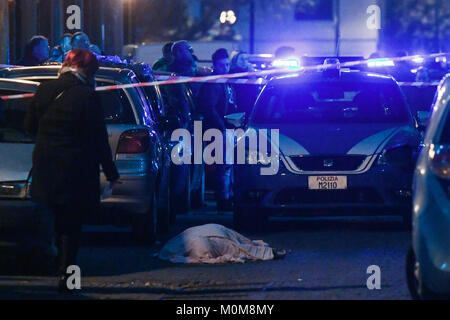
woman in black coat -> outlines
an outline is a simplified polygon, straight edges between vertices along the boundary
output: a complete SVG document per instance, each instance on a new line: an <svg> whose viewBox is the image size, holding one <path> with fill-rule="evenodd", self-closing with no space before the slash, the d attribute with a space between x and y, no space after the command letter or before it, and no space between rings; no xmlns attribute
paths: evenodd
<svg viewBox="0 0 450 320"><path fill-rule="evenodd" d="M60 277L60 290L66 290L66 270L69 265L75 265L82 225L84 216L99 209L100 199L99 165L112 185L118 182L119 176L113 161L103 114L99 98L95 90L94 74L98 69L98 62L95 56L88 50L77 49L69 52L63 65L58 79L41 84L38 89L28 111L25 121L25 126L30 134L37 134L33 158L31 194L33 201L43 204L54 212L55 220L55 229Z"/></svg>

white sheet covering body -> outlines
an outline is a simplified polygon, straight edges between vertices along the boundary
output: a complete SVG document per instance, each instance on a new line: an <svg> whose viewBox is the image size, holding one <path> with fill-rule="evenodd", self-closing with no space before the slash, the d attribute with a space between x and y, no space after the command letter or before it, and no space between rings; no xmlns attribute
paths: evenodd
<svg viewBox="0 0 450 320"><path fill-rule="evenodd" d="M161 250L158 256L161 259L170 261L174 263L209 263L211 264L233 262L238 263L243 263L248 260L272 260L274 256L272 248L267 244L260 240L253 241L232 230L217 224L206 224L206 225L189 228L169 241Z"/></svg>

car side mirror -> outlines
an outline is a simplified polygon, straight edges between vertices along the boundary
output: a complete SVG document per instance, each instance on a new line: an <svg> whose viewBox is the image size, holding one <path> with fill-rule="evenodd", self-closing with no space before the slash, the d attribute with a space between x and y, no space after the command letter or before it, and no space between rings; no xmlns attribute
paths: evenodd
<svg viewBox="0 0 450 320"><path fill-rule="evenodd" d="M426 111L417 111L417 120L419 127L419 129L424 130L425 130L428 125L430 118L430 112Z"/></svg>
<svg viewBox="0 0 450 320"><path fill-rule="evenodd" d="M228 124L236 128L240 128L244 126L245 122L245 112L240 112L242 113L235 113L227 115L224 117L227 124Z"/></svg>

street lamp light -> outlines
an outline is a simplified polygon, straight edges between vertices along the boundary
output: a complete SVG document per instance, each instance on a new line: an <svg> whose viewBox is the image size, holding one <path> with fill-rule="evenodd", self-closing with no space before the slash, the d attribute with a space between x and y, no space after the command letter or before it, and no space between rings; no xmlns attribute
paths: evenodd
<svg viewBox="0 0 450 320"><path fill-rule="evenodd" d="M230 10L226 11L222 11L220 15L220 21L222 24L226 24L227 23L232 24L236 23L237 19L235 12L233 10Z"/></svg>

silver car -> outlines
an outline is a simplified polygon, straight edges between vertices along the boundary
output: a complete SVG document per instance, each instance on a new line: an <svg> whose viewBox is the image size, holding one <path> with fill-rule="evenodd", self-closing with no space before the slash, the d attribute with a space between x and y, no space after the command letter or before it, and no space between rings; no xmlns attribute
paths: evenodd
<svg viewBox="0 0 450 320"><path fill-rule="evenodd" d="M168 225L170 221L169 177L170 159L167 148L164 144L156 125L149 99L140 88L99 91L103 106L113 157L121 177L122 184L115 187L112 194L102 198L102 214L92 219L91 223L110 223L118 225L131 225L139 241L152 242L156 236L158 223L162 225ZM32 141L25 142L18 138L9 139L8 134L4 134L2 139L0 135L0 191L0 206L3 212L13 214L18 207L33 205L27 200L26 184L31 166L31 158L33 147ZM3 77L41 82L57 78L60 66L42 66L38 67L29 67L11 68L0 70ZM97 86L119 84L128 84L138 82L136 75L129 69L100 68L96 75ZM21 126L24 115L26 101L22 100L11 100L11 104L6 106L4 113L7 117L6 126L1 131L15 130L20 138L23 131ZM20 80L23 85L14 90L31 92L35 90L38 84ZM106 186L106 177L101 172L101 188ZM2 96L11 91L2 89ZM17 194L12 195L9 190L16 190ZM11 80L2 79L3 84ZM11 197L20 201L10 201ZM24 89L25 83L29 86ZM20 105L20 110L16 108Z"/></svg>
<svg viewBox="0 0 450 320"><path fill-rule="evenodd" d="M441 298L450 298L450 76L447 76L441 83L438 89L437 98L432 107L432 115L425 138L425 146L419 157L414 176L413 193L413 223L412 246L408 253L407 260L407 274L408 284L412 297L418 299Z"/></svg>

